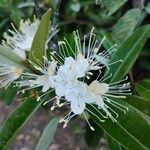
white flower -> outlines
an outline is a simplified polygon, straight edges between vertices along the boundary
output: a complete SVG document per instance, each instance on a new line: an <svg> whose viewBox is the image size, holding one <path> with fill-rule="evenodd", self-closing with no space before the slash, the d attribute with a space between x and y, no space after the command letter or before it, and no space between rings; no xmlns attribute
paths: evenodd
<svg viewBox="0 0 150 150"><path fill-rule="evenodd" d="M23 87L27 87L20 91L23 91L39 87L42 87L42 93L45 93L42 96L38 97L37 101L38 100L39 100L45 95L49 93L54 90L49 91L49 90L52 86L54 84L53 77L54 76L56 72L57 62L53 60L54 61L47 61L49 60L45 57L44 56L45 61L43 65L42 64L39 60L37 60L38 64L38 65L33 63L33 62L30 61L30 62L36 70L40 72L41 75L34 74L32 73L27 73L29 72L22 73L21 78L23 79L20 81L16 82L16 86Z"/></svg>
<svg viewBox="0 0 150 150"><path fill-rule="evenodd" d="M6 40L3 40L2 45L6 47L11 48L16 54L20 56L24 59L26 59L26 51L29 51L31 48L33 39L35 35L37 30L40 23L41 22L37 19L34 19L34 22L30 23L32 22L28 19L29 20L21 20L19 28L19 30L18 31L12 23L12 26L13 30L8 30L10 34L10 35L6 33L4 33L4 39Z"/></svg>
<svg viewBox="0 0 150 150"><path fill-rule="evenodd" d="M76 71L80 72L80 77L84 77L85 75L88 79L89 78L91 77L89 76L93 74L89 71L96 70L98 70L102 68L102 66L108 66L118 62L120 62L120 60L117 61L110 64L109 62L111 53L112 53L117 50L116 47L117 46L116 44L114 45L106 51L104 51L100 52L100 49L103 43L106 39L106 37L104 37L101 41L100 43L98 39L96 39L96 35L93 32L94 28L93 28L90 33L89 39L87 44L87 38L85 34L83 42L81 42L80 37L78 31L74 31L74 37L75 47L71 47L70 43L68 42L66 38L64 38L64 41L62 41L58 42L59 48L59 53L53 52L53 56L62 66L62 60L65 60L65 62L67 58L71 56L76 62Z"/></svg>
<svg viewBox="0 0 150 150"><path fill-rule="evenodd" d="M0 64L0 87L6 87L6 88L21 76L21 74L23 71L24 70L20 68L12 65Z"/></svg>
<svg viewBox="0 0 150 150"><path fill-rule="evenodd" d="M128 108L122 105L113 99L114 98L126 98L125 94L126 95L132 94L130 92L130 87L129 83L122 83L127 80L127 78L123 80L109 84L105 83L104 81L110 77L112 76L105 74L101 79L97 79L92 82L88 85L85 83L81 81L76 80L76 81L67 84L62 88L63 90L63 94L64 98L67 102L61 104L61 100L60 96L62 95L57 95L59 98L55 104L54 103L53 110L56 106L61 107L65 104L66 105L70 104L70 107L71 111L59 122L64 122L64 127L66 127L68 122L76 115L84 114L85 117L91 129L94 130L92 126L89 123L85 113L86 111L90 113L96 117L102 122L103 122L108 118L112 119L112 121L117 122L116 118L118 117L118 113L116 112L114 108L116 108L121 111L125 113L128 111ZM99 116L94 113L87 107L86 106L87 104L91 106L94 110L98 112L100 116Z"/></svg>

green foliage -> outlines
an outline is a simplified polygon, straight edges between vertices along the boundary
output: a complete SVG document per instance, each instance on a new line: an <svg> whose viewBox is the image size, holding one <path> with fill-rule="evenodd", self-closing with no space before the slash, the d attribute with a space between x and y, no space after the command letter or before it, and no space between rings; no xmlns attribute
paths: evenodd
<svg viewBox="0 0 150 150"><path fill-rule="evenodd" d="M10 143L20 130L25 124L32 116L36 110L40 107L41 103L37 102L34 98L29 98L31 99L27 98L29 99L25 101L17 108L16 109L7 119L2 128L0 131L0 148L1 150L5 149L8 145Z"/></svg>
<svg viewBox="0 0 150 150"><path fill-rule="evenodd" d="M108 0L102 0L102 4L105 6L106 10L105 10L108 16L109 16L116 12L121 6L127 2L127 0L110 0L112 1Z"/></svg>
<svg viewBox="0 0 150 150"><path fill-rule="evenodd" d="M13 87L15 86L11 85L6 89L2 89L1 92L0 99L6 103L8 105L10 105L15 99L18 91L18 87Z"/></svg>
<svg viewBox="0 0 150 150"><path fill-rule="evenodd" d="M149 102L150 100L150 80L149 79L145 79L142 81L140 81L136 83L136 90L139 95L144 98L148 100Z"/></svg>
<svg viewBox="0 0 150 150"><path fill-rule="evenodd" d="M29 59L36 64L38 63L37 60L41 61L42 63L44 59L43 60L43 56L45 56L46 52L46 46L49 32L50 26L50 20L51 10L48 10L43 17L37 31L33 40L32 46L31 49L29 56Z"/></svg>
<svg viewBox="0 0 150 150"><path fill-rule="evenodd" d="M150 25L146 25L146 26L141 27L136 31L132 34L132 36L127 39L120 47L115 53L110 61L110 63L112 63L119 60L119 59L122 60L122 63L117 63L113 65L110 67L110 71L113 75L112 79L111 77L111 82L113 82L119 80L125 76L130 70L134 64L140 53L142 49L150 34Z"/></svg>
<svg viewBox="0 0 150 150"><path fill-rule="evenodd" d="M59 122L59 118L53 118L48 124L45 128L41 137L35 149L36 150L43 150L41 149L46 150L48 149L48 147L52 141L57 128Z"/></svg>
<svg viewBox="0 0 150 150"><path fill-rule="evenodd" d="M141 13L140 9L132 9L130 10L122 17L120 19L115 25L113 28L113 32L112 32L115 37L116 37L118 41L122 43L131 36L140 19L141 15Z"/></svg>
<svg viewBox="0 0 150 150"><path fill-rule="evenodd" d="M117 117L117 122L112 122L112 120L108 119L104 122L101 122L95 115L91 114L90 114L92 118L98 125L104 129L107 134L111 136L127 149L131 149L142 150L140 149L146 150L150 147L148 137L150 132L150 128L149 124L139 113L135 108L128 104L120 100L116 100L116 101L125 106L128 107L129 111L125 114L122 113L116 110L119 115L118 119ZM101 115L94 110L93 109L93 108L88 106L88 108L101 118Z"/></svg>
<svg viewBox="0 0 150 150"><path fill-rule="evenodd" d="M89 36L88 31L94 26L96 29L96 33L101 41L104 35L107 37L107 41L103 43L103 48L108 49L116 43L118 45L118 49L112 57L110 63L120 60L123 60L110 66L110 72L113 76L108 82L113 82L123 79L132 69L133 83L134 85L134 77L136 82L135 87L131 86L136 95L127 96L125 99L113 99L118 103L128 107L129 111L125 114L118 110L115 111L119 114L119 116L114 124L109 118L103 124L96 116L101 117L99 113L89 106L86 106L96 114L90 114L91 118L90 121L91 125L95 127L95 132L93 132L88 128L85 135L85 138L89 146L95 148L98 144L100 138L104 136L104 130L105 132L109 150L121 150L125 149L136 150L146 150L150 149L149 137L150 133L150 81L147 77L149 73L149 53L150 49L149 45L150 29L149 21L150 7L149 2L142 10L138 8L133 8L133 6L127 7L130 4L128 0L102 0L100 5L96 5L94 0L63 1L60 3L57 1L53 0L49 2L45 0L39 3L40 7L40 16L47 8L52 7L52 18L51 15L51 10L48 10L44 16L43 16L33 41L31 50L29 53L29 59L36 64L38 63L35 58L42 62L46 52L48 35L50 30L52 20L58 24L60 28L60 32L49 49L58 49L56 41L61 40L59 41L65 40L61 37L65 37L70 45L67 44L68 56L73 56L71 49L75 50L74 38L71 31L78 29L82 35L87 33L87 39ZM42 102L38 102L33 98L28 98L9 116L0 131L0 149L6 149L13 140L19 131L41 105ZM29 17L33 19L34 3L27 0L19 1L2 0L0 3L0 40L5 29L10 28L9 23L12 22L18 27L20 20ZM53 118L48 124L44 130L36 149L39 150L43 148L48 149L49 145L52 141L58 125L58 118ZM30 67L23 60L10 49L0 46L0 63L11 64L26 69ZM8 89L0 91L1 99L7 104L11 104L16 95L18 89L11 86ZM55 13L59 15L57 18ZM82 37L80 41L84 41Z"/></svg>

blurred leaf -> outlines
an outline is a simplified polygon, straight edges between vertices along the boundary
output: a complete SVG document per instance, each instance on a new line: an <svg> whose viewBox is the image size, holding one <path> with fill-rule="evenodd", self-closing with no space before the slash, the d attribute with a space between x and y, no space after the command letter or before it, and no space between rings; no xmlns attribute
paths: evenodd
<svg viewBox="0 0 150 150"><path fill-rule="evenodd" d="M146 25L142 27L141 27L135 32L132 35L132 36L127 39L121 47L115 52L110 61L110 63L112 63L116 61L121 60L124 62L120 63L115 63L115 64L110 66L110 71L113 75L112 79L111 77L111 82L113 82L117 81L121 79L127 74L134 64L142 49L145 43L150 35L150 25Z"/></svg>
<svg viewBox="0 0 150 150"><path fill-rule="evenodd" d="M142 97L150 101L150 80L149 79L145 79L142 81L138 81L136 84L135 88L138 94Z"/></svg>
<svg viewBox="0 0 150 150"><path fill-rule="evenodd" d="M42 135L35 149L36 150L47 150L52 141L57 128L59 122L59 118L53 118L48 124L44 130Z"/></svg>
<svg viewBox="0 0 150 150"><path fill-rule="evenodd" d="M150 1L145 8L146 12L150 15Z"/></svg>
<svg viewBox="0 0 150 150"><path fill-rule="evenodd" d="M128 103L142 112L150 116L150 101L148 101L138 96L130 95L131 96L127 96L124 100L123 98L122 100L127 102Z"/></svg>
<svg viewBox="0 0 150 150"><path fill-rule="evenodd" d="M95 130L93 132L87 125L87 129L85 135L85 139L88 146L93 148L97 147L98 143L99 145L100 139L104 134L104 132L102 128L100 128L90 117L89 121L92 127L94 127Z"/></svg>
<svg viewBox="0 0 150 150"><path fill-rule="evenodd" d="M106 135L107 139L108 146L108 150L122 150L121 145L110 136L108 135Z"/></svg>
<svg viewBox="0 0 150 150"><path fill-rule="evenodd" d="M120 100L112 99L114 100L117 102L118 102L124 106L128 107L129 111L125 114L121 112L116 110L116 111L119 115L118 119L117 117L117 122L112 122L112 120L110 119L106 119L105 122L101 122L96 116L100 116L98 117L101 118L101 116L97 111L92 108L94 107L87 106L93 113L93 114L90 114L93 120L101 127L105 130L105 132L116 140L123 146L128 149L134 150L132 149L141 150L148 150L150 147L149 139L150 131L150 126L148 122L138 113L140 112L130 105ZM93 115L94 113L95 115Z"/></svg>
<svg viewBox="0 0 150 150"><path fill-rule="evenodd" d="M0 28L1 28L10 20L7 18L5 19L3 19L0 23Z"/></svg>
<svg viewBox="0 0 150 150"><path fill-rule="evenodd" d="M0 91L1 93L0 99L6 103L8 105L10 105L16 97L18 91L18 87L13 87L13 85L11 85L6 89L4 89Z"/></svg>
<svg viewBox="0 0 150 150"><path fill-rule="evenodd" d="M125 4L128 0L110 0L112 1L108 0L102 0L101 4L105 6L107 13L108 17L109 16L116 12L121 6Z"/></svg>
<svg viewBox="0 0 150 150"><path fill-rule="evenodd" d="M35 58L42 62L43 62L44 58L43 60L43 56L45 56L46 50L45 51L48 37L50 24L50 20L51 10L49 9L42 18L41 22L38 28L34 38L33 41L30 53L29 54L29 59L36 64L38 63L35 59Z"/></svg>
<svg viewBox="0 0 150 150"><path fill-rule="evenodd" d="M1 57L0 61L5 61L6 58L6 62L7 61L10 62L8 61L13 62L20 65L22 64L23 60L21 57L16 54L10 49L0 45L0 57Z"/></svg>
<svg viewBox="0 0 150 150"><path fill-rule="evenodd" d="M149 71L150 71L150 65L149 56L148 58L144 57L145 58L141 58L139 64L140 62L140 66L145 69Z"/></svg>
<svg viewBox="0 0 150 150"><path fill-rule="evenodd" d="M22 18L22 12L17 9L12 9L10 15L11 19L15 25L16 24L18 26L19 26L21 18Z"/></svg>
<svg viewBox="0 0 150 150"><path fill-rule="evenodd" d="M113 28L113 32L112 32L114 36L118 39L118 41L122 43L128 38L131 36L135 28L139 21L141 16L141 12L140 9L132 9L128 11L127 12L119 21L118 19L118 21Z"/></svg>
<svg viewBox="0 0 150 150"><path fill-rule="evenodd" d="M107 49L107 50L115 44L119 45L121 43L119 42L118 42L116 38L115 38L113 34L112 36L112 34L107 32L104 30L100 30L100 32L99 30L97 34L99 39L102 40L102 39L105 35L106 39L103 43L104 48Z"/></svg>
<svg viewBox="0 0 150 150"><path fill-rule="evenodd" d="M34 99L32 98L30 99L29 99L25 101L18 107L17 108L8 118L4 124L0 131L0 149L2 150L6 149L6 148L12 141L12 140L17 134L20 130L31 117L40 106L42 104L38 102Z"/></svg>

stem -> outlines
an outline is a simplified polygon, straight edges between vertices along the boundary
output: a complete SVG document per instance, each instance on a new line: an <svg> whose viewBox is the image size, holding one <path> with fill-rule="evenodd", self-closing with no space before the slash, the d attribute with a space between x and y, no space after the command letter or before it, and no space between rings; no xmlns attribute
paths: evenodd
<svg viewBox="0 0 150 150"><path fill-rule="evenodd" d="M36 17L39 18L40 18L40 10L39 1L38 0L34 0L35 5L35 9Z"/></svg>

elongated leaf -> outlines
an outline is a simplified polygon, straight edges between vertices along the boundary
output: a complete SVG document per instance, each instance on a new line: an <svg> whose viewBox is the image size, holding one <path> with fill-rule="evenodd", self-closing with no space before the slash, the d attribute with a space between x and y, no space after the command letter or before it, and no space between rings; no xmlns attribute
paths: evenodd
<svg viewBox="0 0 150 150"><path fill-rule="evenodd" d="M146 79L145 80L137 82L136 85L136 90L139 95L144 98L150 101L150 80Z"/></svg>
<svg viewBox="0 0 150 150"><path fill-rule="evenodd" d="M118 41L122 43L128 38L131 36L135 28L138 23L141 16L141 12L140 9L132 9L128 11L116 24L113 28L113 35L115 35L115 36L118 40Z"/></svg>
<svg viewBox="0 0 150 150"><path fill-rule="evenodd" d="M126 99L121 99L123 100L130 104L131 105L139 110L145 114L150 116L150 101L147 100L137 96L131 95L132 96L127 96Z"/></svg>
<svg viewBox="0 0 150 150"><path fill-rule="evenodd" d="M108 0L102 0L102 5L104 5L106 9L107 13L108 16L112 15L114 13L123 5L128 1L126 0L110 0L112 1Z"/></svg>
<svg viewBox="0 0 150 150"><path fill-rule="evenodd" d="M107 139L108 147L109 150L122 150L121 145L111 137L108 135L106 135Z"/></svg>
<svg viewBox="0 0 150 150"><path fill-rule="evenodd" d="M48 147L52 141L57 128L59 122L59 118L53 118L49 123L44 130L42 135L35 149L36 150L47 150L48 148Z"/></svg>
<svg viewBox="0 0 150 150"><path fill-rule="evenodd" d="M150 15L150 1L145 8L146 12Z"/></svg>
<svg viewBox="0 0 150 150"><path fill-rule="evenodd" d="M124 43L113 56L110 62L110 63L113 62L117 61L121 59L124 62L120 63L117 63L111 66L110 67L110 71L113 75L112 79L111 77L111 82L117 81L118 80L124 77L129 71L134 64L142 49L146 41L150 35L150 25L145 25L137 30L131 37L127 39Z"/></svg>
<svg viewBox="0 0 150 150"><path fill-rule="evenodd" d="M90 117L89 121L92 126L96 130L92 131L91 130L88 126L86 130L85 137L86 143L87 143L89 147L94 148L96 148L99 143L100 139L100 138L104 136L104 132L102 128L100 128Z"/></svg>
<svg viewBox="0 0 150 150"><path fill-rule="evenodd" d="M17 87L13 87L13 85L11 85L6 89L1 89L0 93L1 92L0 100L4 101L7 105L10 105L16 97L17 93L19 88Z"/></svg>
<svg viewBox="0 0 150 150"><path fill-rule="evenodd" d="M107 119L104 123L99 120L96 116L91 114L92 119L101 127L105 130L105 132L116 140L122 145L126 148L129 149L144 150L148 150L150 147L149 139L150 131L150 127L148 122L140 115L138 110L126 103L120 100L119 99L119 103L127 107L128 107L129 111L125 114L120 112L116 110L116 111L119 115L118 119L117 117L117 122L113 122L109 119ZM92 112L101 118L101 115L96 112L98 111L93 110L93 108L89 106L87 106ZM116 101L118 102L117 99Z"/></svg>
<svg viewBox="0 0 150 150"><path fill-rule="evenodd" d="M38 63L35 59L35 58L42 62L43 62L43 56L45 56L46 50L45 50L46 48L47 40L49 32L50 22L50 20L51 10L48 10L42 18L42 19L36 33L34 38L33 41L31 49L29 56L29 59L33 62L37 64Z"/></svg>
<svg viewBox="0 0 150 150"><path fill-rule="evenodd" d="M0 131L0 149L2 150L6 148L7 146L12 140L20 129L30 118L36 110L40 107L41 103L39 103L33 99L28 99L30 100L27 100L20 105L8 118L4 124L1 130Z"/></svg>
<svg viewBox="0 0 150 150"><path fill-rule="evenodd" d="M0 63L10 64L11 65L15 65L20 67L24 67L25 69L25 65L23 63L23 59L12 51L11 49L4 47L0 45Z"/></svg>

